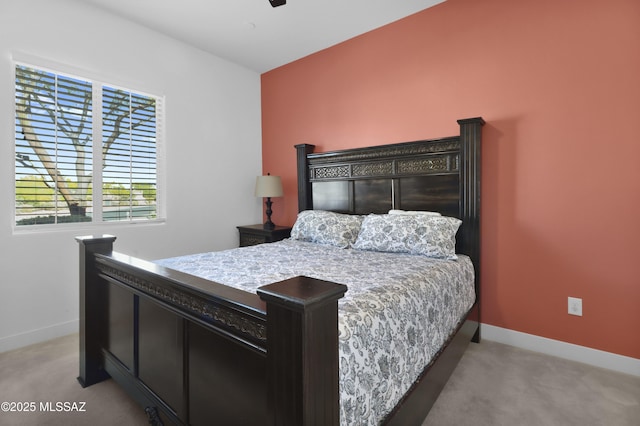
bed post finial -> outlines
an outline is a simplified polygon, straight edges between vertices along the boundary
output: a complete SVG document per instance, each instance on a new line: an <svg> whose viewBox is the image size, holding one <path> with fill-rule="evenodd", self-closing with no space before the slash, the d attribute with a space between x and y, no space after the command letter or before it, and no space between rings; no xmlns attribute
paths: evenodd
<svg viewBox="0 0 640 426"><path fill-rule="evenodd" d="M298 211L308 210L313 208L311 186L309 171L307 160L307 155L314 151L315 145L309 144L299 144L295 146L297 153L297 169L298 191Z"/></svg>

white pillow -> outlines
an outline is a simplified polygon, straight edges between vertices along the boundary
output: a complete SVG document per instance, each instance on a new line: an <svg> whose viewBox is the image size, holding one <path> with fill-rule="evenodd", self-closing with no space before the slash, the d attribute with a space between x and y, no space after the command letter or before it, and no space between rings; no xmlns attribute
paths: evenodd
<svg viewBox="0 0 640 426"><path fill-rule="evenodd" d="M388 214L393 215L417 215L436 216L440 216L442 215L438 212L430 211L410 211L395 209L391 209L393 210L389 210Z"/></svg>

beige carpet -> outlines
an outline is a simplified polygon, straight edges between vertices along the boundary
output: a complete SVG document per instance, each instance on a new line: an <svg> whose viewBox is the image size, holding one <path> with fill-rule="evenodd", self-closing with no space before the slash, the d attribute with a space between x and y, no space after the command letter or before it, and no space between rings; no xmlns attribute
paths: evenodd
<svg viewBox="0 0 640 426"><path fill-rule="evenodd" d="M640 377L623 374L484 340L481 344L471 344L422 426L457 425L498 426L640 426Z"/></svg>
<svg viewBox="0 0 640 426"><path fill-rule="evenodd" d="M423 425L428 426L469 425L480 426L521 425L568 426L573 425L640 426L640 378L591 367L491 342L485 341L478 345L471 345ZM0 402L22 403L22 408L36 408L31 412L0 412L0 425L146 425L147 421L142 409L130 400L111 380L83 389L76 380L78 369L78 336L72 335L33 346L0 354ZM84 411L64 411L67 407ZM59 406L63 411L55 411Z"/></svg>
<svg viewBox="0 0 640 426"><path fill-rule="evenodd" d="M111 379L83 389L76 379L78 375L78 335L74 334L47 342L0 354L0 402L35 403L35 411L21 412L0 412L0 425L67 425L71 426L90 425L116 425L123 426L148 424L143 409L136 405ZM70 404L77 403L78 409L83 401L85 411L52 411L50 407L57 408L55 403L62 403L63 410L65 402Z"/></svg>

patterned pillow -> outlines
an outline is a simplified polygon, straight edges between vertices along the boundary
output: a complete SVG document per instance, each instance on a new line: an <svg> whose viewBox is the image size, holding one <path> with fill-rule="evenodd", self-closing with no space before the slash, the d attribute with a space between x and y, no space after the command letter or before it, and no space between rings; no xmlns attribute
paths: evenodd
<svg viewBox="0 0 640 426"><path fill-rule="evenodd" d="M455 247L455 236L462 221L456 218L441 216L415 215L378 215L372 214L364 218L359 235L353 247L357 249L386 252L408 253L443 259L456 260Z"/></svg>
<svg viewBox="0 0 640 426"><path fill-rule="evenodd" d="M319 210L307 210L299 213L291 232L291 238L293 239L346 248L351 247L355 241L359 233L362 221L362 216L351 215Z"/></svg>

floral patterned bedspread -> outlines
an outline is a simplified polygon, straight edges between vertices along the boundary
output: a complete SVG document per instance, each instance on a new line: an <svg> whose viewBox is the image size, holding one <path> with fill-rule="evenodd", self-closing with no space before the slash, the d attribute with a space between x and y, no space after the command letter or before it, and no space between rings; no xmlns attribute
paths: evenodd
<svg viewBox="0 0 640 426"><path fill-rule="evenodd" d="M289 240L223 251L191 255L155 261L159 264L254 293L259 286L302 275L344 284L349 286L344 298L339 300L339 347L340 359L341 425L378 425L393 408L448 338L475 300L473 265L467 256L458 256L458 260L439 260L417 255L354 250L293 240Z"/></svg>

